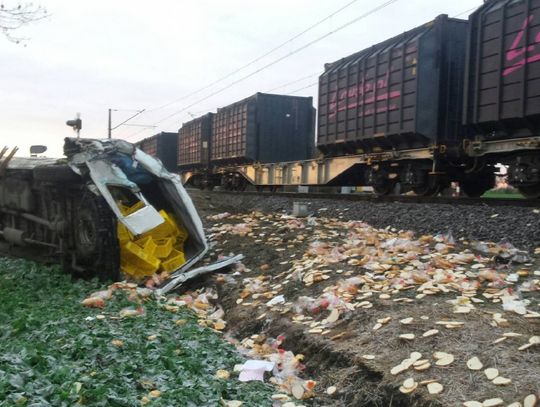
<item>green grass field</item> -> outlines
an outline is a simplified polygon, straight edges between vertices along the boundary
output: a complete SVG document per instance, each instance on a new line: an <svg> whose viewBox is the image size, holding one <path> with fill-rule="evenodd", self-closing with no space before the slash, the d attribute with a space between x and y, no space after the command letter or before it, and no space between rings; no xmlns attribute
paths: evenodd
<svg viewBox="0 0 540 407"><path fill-rule="evenodd" d="M218 369L232 370L235 363L242 363L242 359L233 347L212 330L199 326L197 319L188 309L173 313L161 310L153 300L144 303L145 315L122 319L113 319L120 309L134 304L127 300L125 293L117 293L103 310L83 307L80 303L89 293L104 288L97 281L74 281L54 268L48 268L28 261L0 258L0 406L172 406L220 406L220 400L242 400L245 406L271 406L272 387L260 382L240 383L235 377L227 380L216 378L215 373ZM107 317L103 319L93 319L100 313Z"/></svg>

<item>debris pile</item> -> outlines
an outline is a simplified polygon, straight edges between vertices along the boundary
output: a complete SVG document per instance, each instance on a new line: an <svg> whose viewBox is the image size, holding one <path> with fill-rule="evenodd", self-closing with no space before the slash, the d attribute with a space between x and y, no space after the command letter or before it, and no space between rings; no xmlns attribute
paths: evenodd
<svg viewBox="0 0 540 407"><path fill-rule="evenodd" d="M343 222L319 219L325 227L310 233L308 247L301 259L291 259L289 270L273 276L269 273L244 279L244 287L240 294L242 300L249 298L255 300L274 298L288 284L295 281L302 281L306 287L326 281L336 274L343 276L336 284L323 287L318 298L299 297L295 304L281 302L295 311L330 309L338 309L345 312L372 306L371 298L387 301L410 303L433 294L455 294L455 299L450 301L455 314L469 313L477 304L486 301L502 304L503 310L516 312L528 318L540 318L539 312L525 309L530 301L520 299L520 293L540 290L540 279L527 277L540 277L540 272L530 270L531 263L526 263L520 270L513 272L505 265L496 264L493 258L489 258L471 249L476 243L461 242L459 251L451 235L423 236L415 239L413 233L387 229L379 230L361 222ZM214 226L211 230L213 239L217 239L238 227L249 223L263 229L257 220L264 221L272 220L270 216L254 213L250 217L242 216L243 223L235 225L225 224ZM275 246L278 252L283 251L283 240L274 234L247 232L246 236L255 238L255 243L262 243L265 236L265 244ZM491 253L500 257L518 251L508 244L506 246L492 245ZM292 248L296 243L305 241L307 236L301 233L285 247ZM347 270L326 267L335 264L347 266ZM349 231L338 243L339 230ZM403 295L409 292L415 292L415 296ZM291 221L286 216L286 225ZM280 305L270 302L265 305ZM276 285L271 281L282 281Z"/></svg>
<svg viewBox="0 0 540 407"><path fill-rule="evenodd" d="M112 299L115 293L123 293L129 301L139 304L148 299L152 295L153 291L147 288L141 287L134 283L122 282L117 282L112 284L105 290L98 291L91 294L81 302L83 306L93 308L103 308L106 306L106 302ZM130 312L126 310L121 310L121 317L132 316ZM141 307L133 314L141 314Z"/></svg>
<svg viewBox="0 0 540 407"><path fill-rule="evenodd" d="M453 331L474 331L479 320L485 321L502 336L492 338L493 345L499 346L507 340L508 351L523 353L537 346L538 336L530 333L540 320L540 272L536 260L508 243L470 242L463 239L455 240L451 233L417 236L412 232L390 228L378 229L359 221L343 221L336 218L298 219L285 215L254 212L250 214L230 215L225 218L213 218L209 231L217 252L224 250L240 250L234 239L244 239L240 247L253 247L246 274L236 276L236 312L246 308L247 314L270 325L273 320L285 318L295 325L304 326L305 332L335 344L360 334L365 343L377 343L379 347L388 342L391 334L402 347L428 348L430 343L444 343L445 337ZM440 375L441 369L480 370L492 362L479 355L475 358L457 349L440 348L430 355L414 352L405 360L397 360L386 370L392 377L406 372L420 374L422 378L412 376L403 380L398 390L408 394L423 388L431 396L445 395L448 384ZM259 356L272 361L271 343L262 332L243 340L241 344ZM382 360L373 347L365 346L373 352L360 354L367 363L374 361L383 365L391 361L391 353ZM503 387L516 382L515 377L501 375L489 380L495 387ZM434 308L423 315L409 311L412 304ZM231 232L249 225L241 237L233 238ZM284 392L291 393L292 386L278 381ZM510 331L519 321L521 329L518 335ZM326 395L334 394L336 386L329 386ZM360 326L354 322L360 318L363 322ZM353 325L358 332L350 332Z"/></svg>
<svg viewBox="0 0 540 407"><path fill-rule="evenodd" d="M241 353L250 358L256 358L250 364L265 366L266 371L272 371L273 376L270 378L270 382L277 386L281 392L287 393L278 399L284 402L291 400L287 395L291 395L298 400L310 398L314 396L314 390L317 382L310 380L305 380L300 378L300 374L304 371L305 367L303 363L304 355L300 354L296 354L283 348L282 345L285 340L285 335L280 335L276 338L271 338L261 334L256 334L242 340L237 346ZM245 364L238 367L240 374L240 380L242 380L242 374L250 367ZM266 362L261 362L262 358Z"/></svg>

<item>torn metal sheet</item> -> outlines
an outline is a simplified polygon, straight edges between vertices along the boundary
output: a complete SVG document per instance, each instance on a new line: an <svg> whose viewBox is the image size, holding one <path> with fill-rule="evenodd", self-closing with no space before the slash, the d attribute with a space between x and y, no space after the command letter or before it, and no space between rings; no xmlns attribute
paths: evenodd
<svg viewBox="0 0 540 407"><path fill-rule="evenodd" d="M87 161L86 165L90 170L90 176L94 183L117 217L133 234L138 235L148 231L160 225L164 220L155 208L147 202L145 198L140 192L138 185L133 182L129 181L125 174L115 165L103 159ZM144 207L129 215L123 215L109 189L110 186L126 188L141 201L146 205Z"/></svg>
<svg viewBox="0 0 540 407"><path fill-rule="evenodd" d="M182 273L178 273L173 274L172 278L164 285L160 288L156 290L156 295L164 295L173 290L179 287L180 285L189 280L207 273L213 272L234 264L240 262L245 256L240 254L235 256L226 258L212 264L194 269L188 272Z"/></svg>

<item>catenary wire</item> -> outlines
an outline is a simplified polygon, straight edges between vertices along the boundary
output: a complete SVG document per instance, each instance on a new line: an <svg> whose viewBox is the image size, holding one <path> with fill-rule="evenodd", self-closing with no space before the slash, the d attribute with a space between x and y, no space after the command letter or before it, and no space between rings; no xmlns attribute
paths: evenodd
<svg viewBox="0 0 540 407"><path fill-rule="evenodd" d="M321 75L321 72L317 72L310 75L305 76L278 86L273 88L266 91L267 93L276 91L277 90L285 88L289 86L297 83L310 78Z"/></svg>
<svg viewBox="0 0 540 407"><path fill-rule="evenodd" d="M452 18L456 18L466 14L468 14L473 11L477 9L480 5L474 7L457 14L451 17Z"/></svg>
<svg viewBox="0 0 540 407"><path fill-rule="evenodd" d="M317 43L357 22L391 5L400 0L388 0L363 14L336 28L292 51L248 74L232 82L226 86L194 102L183 108L164 117L153 124L154 126L162 123L196 105L203 101L207 100L214 96L223 92L228 89L245 80L292 56ZM141 131L128 136L126 138L131 138L141 133Z"/></svg>
<svg viewBox="0 0 540 407"><path fill-rule="evenodd" d="M196 90L190 93L172 101L147 111L150 112L162 109L183 100L200 93L229 78L248 67L256 63L292 42L338 14L355 3L360 0L352 0L343 6L305 29L282 43L278 45L256 58L248 62L235 70Z"/></svg>
<svg viewBox="0 0 540 407"><path fill-rule="evenodd" d="M317 85L318 85L319 82L315 82L303 87L290 92L288 93L290 94L294 94L299 92L313 87Z"/></svg>

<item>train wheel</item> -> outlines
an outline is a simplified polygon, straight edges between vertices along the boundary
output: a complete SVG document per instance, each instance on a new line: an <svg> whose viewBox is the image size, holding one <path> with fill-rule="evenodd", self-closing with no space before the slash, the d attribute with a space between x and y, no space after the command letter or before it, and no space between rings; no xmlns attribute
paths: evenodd
<svg viewBox="0 0 540 407"><path fill-rule="evenodd" d="M492 173L488 173L486 174L471 174L471 179L466 179L460 182L460 186L462 191L469 197L476 198L480 197L495 186L495 175Z"/></svg>
<svg viewBox="0 0 540 407"><path fill-rule="evenodd" d="M397 179L390 179L387 170L383 168L377 166L375 167L371 167L367 170L365 175L366 179L366 184L372 187L374 191L377 195L382 196L391 194L394 190L396 183Z"/></svg>
<svg viewBox="0 0 540 407"><path fill-rule="evenodd" d="M415 186L411 188L415 194L419 196L435 196L439 194L441 190L441 185L442 184L438 183L435 185L431 185L430 185L429 181L424 184L419 186Z"/></svg>
<svg viewBox="0 0 540 407"><path fill-rule="evenodd" d="M540 197L540 184L535 184L537 185L528 186L524 186L518 187L519 192L528 199L539 199Z"/></svg>
<svg viewBox="0 0 540 407"><path fill-rule="evenodd" d="M380 196L384 196L388 195L392 193L395 187L395 182L389 181L391 180L386 180L386 182L380 182L374 185L373 184L373 189L376 194Z"/></svg>
<svg viewBox="0 0 540 407"><path fill-rule="evenodd" d="M236 182L235 188L233 188L237 191L241 191L242 192L246 190L248 185L248 183L245 179L241 178L243 179L238 179Z"/></svg>

